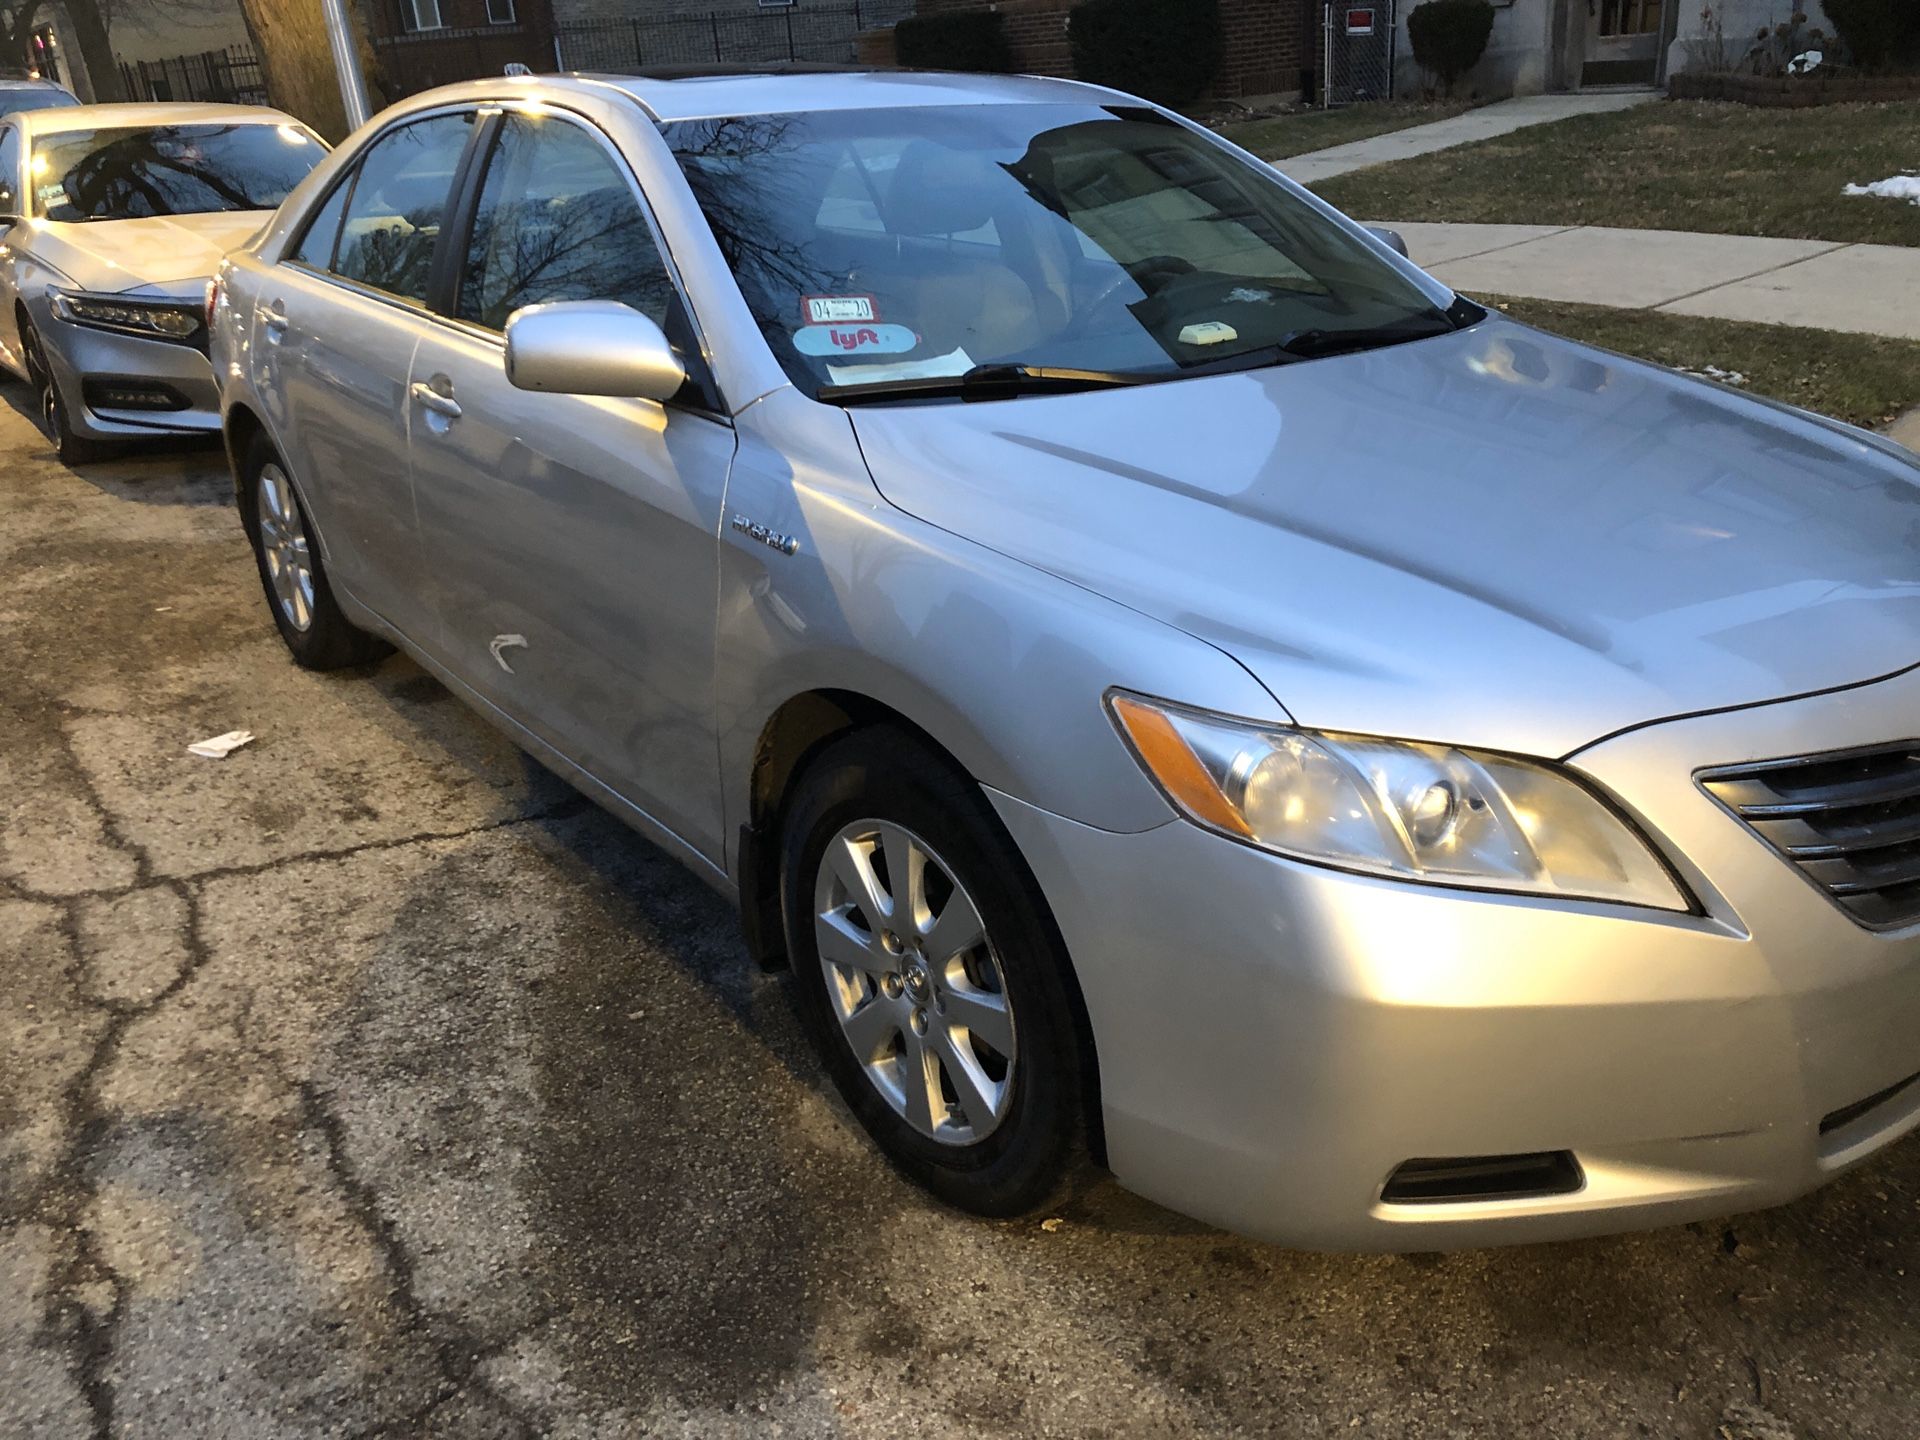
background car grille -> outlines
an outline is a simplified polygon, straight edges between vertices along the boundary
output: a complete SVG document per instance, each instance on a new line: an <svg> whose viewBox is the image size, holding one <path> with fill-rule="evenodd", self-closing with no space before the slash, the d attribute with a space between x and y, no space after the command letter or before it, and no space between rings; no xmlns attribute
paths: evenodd
<svg viewBox="0 0 1920 1440"><path fill-rule="evenodd" d="M1702 785L1861 924L1874 929L1894 928L1920 920L1920 742L1911 741L1867 750L1832 753L1703 772Z"/></svg>

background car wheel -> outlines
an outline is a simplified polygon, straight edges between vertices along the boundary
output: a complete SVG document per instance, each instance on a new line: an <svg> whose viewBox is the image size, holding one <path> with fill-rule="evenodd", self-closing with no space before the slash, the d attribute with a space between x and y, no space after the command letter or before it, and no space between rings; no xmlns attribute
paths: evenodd
<svg viewBox="0 0 1920 1440"><path fill-rule="evenodd" d="M36 392L40 425L47 437L54 445L56 457L65 465L81 465L100 460L114 453L114 447L78 436L69 423L66 402L46 360L42 343L30 321L22 325L22 346L31 384Z"/></svg>
<svg viewBox="0 0 1920 1440"><path fill-rule="evenodd" d="M389 650L384 642L349 623L331 593L320 553L311 540L306 515L277 454L264 435L256 437L247 454L238 500L273 619L294 659L306 669L329 670L367 663Z"/></svg>
<svg viewBox="0 0 1920 1440"><path fill-rule="evenodd" d="M783 911L800 1008L832 1078L860 1122L900 1170L950 1204L984 1216L1026 1213L1048 1200L1067 1180L1084 1145L1090 1088L1078 1002L1064 947L1034 882L977 784L929 748L899 733L864 731L828 746L801 778L785 820L782 867Z"/></svg>

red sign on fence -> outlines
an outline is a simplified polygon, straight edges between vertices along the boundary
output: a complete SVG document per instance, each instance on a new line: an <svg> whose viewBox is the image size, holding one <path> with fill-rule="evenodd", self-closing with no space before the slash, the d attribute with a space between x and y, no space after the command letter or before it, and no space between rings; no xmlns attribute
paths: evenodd
<svg viewBox="0 0 1920 1440"><path fill-rule="evenodd" d="M1348 8L1346 12L1345 28L1348 35L1372 35L1375 27L1375 10L1371 8Z"/></svg>

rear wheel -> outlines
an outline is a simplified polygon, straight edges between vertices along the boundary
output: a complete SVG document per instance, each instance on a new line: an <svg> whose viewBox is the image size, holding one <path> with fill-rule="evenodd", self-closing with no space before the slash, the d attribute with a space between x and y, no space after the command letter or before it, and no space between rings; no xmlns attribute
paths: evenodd
<svg viewBox="0 0 1920 1440"><path fill-rule="evenodd" d="M297 662L308 669L329 670L366 663L387 651L382 641L349 623L334 599L319 551L312 541L305 512L281 461L264 435L256 436L244 463L239 502L274 623Z"/></svg>
<svg viewBox="0 0 1920 1440"><path fill-rule="evenodd" d="M832 1078L863 1126L898 1168L948 1203L980 1215L1005 1216L1027 1212L1047 1201L1069 1176L1084 1141L1084 1051L1066 956L1035 885L976 783L930 749L895 732L868 730L828 746L800 782L787 816L783 864L784 911L800 1007Z"/></svg>
<svg viewBox="0 0 1920 1440"><path fill-rule="evenodd" d="M72 430L65 398L46 358L42 342L31 321L23 321L21 329L22 346L30 383L36 390L40 425L54 446L56 457L65 465L81 465L100 460L115 452L112 446L79 436Z"/></svg>

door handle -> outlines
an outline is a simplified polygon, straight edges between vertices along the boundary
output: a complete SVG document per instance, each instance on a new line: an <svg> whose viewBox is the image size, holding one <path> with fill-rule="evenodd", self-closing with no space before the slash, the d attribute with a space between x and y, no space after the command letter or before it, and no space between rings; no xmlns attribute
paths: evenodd
<svg viewBox="0 0 1920 1440"><path fill-rule="evenodd" d="M416 381L410 387L410 395L424 407L449 419L460 417L462 408L449 392L452 386L444 381L434 382ZM445 390L438 387L444 384Z"/></svg>
<svg viewBox="0 0 1920 1440"><path fill-rule="evenodd" d="M256 312L260 323L270 339L278 339L283 335L288 325L288 319L283 301L275 300L269 305L261 307Z"/></svg>

